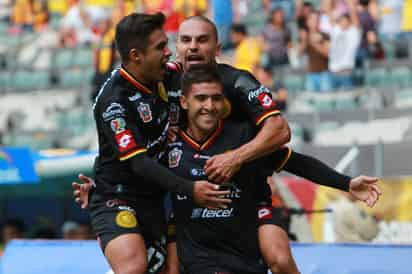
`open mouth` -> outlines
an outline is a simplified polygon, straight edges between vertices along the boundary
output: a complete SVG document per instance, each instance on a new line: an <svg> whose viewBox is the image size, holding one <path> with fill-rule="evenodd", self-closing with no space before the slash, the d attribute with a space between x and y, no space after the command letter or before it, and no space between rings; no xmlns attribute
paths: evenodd
<svg viewBox="0 0 412 274"><path fill-rule="evenodd" d="M190 63L203 63L204 61L204 60L203 56L197 55L189 55L186 57L186 61Z"/></svg>

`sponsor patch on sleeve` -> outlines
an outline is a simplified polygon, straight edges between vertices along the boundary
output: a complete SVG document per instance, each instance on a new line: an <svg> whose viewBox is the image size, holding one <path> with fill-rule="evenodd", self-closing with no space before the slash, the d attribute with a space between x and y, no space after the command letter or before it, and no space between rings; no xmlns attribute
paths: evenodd
<svg viewBox="0 0 412 274"><path fill-rule="evenodd" d="M259 220L268 220L272 219L272 208L270 207L261 207L258 211L258 216Z"/></svg>
<svg viewBox="0 0 412 274"><path fill-rule="evenodd" d="M131 131L129 130L125 130L115 135L116 140L120 152L125 152L129 150L134 148L136 145L134 138Z"/></svg>
<svg viewBox="0 0 412 274"><path fill-rule="evenodd" d="M257 98L263 108L267 109L275 107L276 104L275 103L272 99L269 94L265 93L261 93Z"/></svg>
<svg viewBox="0 0 412 274"><path fill-rule="evenodd" d="M116 223L119 227L128 228L133 228L137 226L138 224L137 220L135 216L132 212L125 210L121 210L116 216Z"/></svg>

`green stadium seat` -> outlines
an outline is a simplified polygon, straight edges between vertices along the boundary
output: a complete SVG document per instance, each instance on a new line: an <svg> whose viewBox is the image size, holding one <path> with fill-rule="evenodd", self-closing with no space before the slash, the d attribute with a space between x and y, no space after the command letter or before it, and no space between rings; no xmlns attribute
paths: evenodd
<svg viewBox="0 0 412 274"><path fill-rule="evenodd" d="M286 88L290 91L300 91L304 90L304 77L300 75L285 75L285 76L282 80L283 83Z"/></svg>
<svg viewBox="0 0 412 274"><path fill-rule="evenodd" d="M358 103L356 102L354 98L338 98L335 102L335 107L337 110L341 110L354 109L359 107Z"/></svg>
<svg viewBox="0 0 412 274"><path fill-rule="evenodd" d="M72 63L73 66L88 67L92 67L93 63L93 58L92 49L90 48L79 48L74 54L73 65Z"/></svg>
<svg viewBox="0 0 412 274"><path fill-rule="evenodd" d="M393 85L402 87L409 86L411 83L411 71L409 67L405 66L399 66L401 67L396 67L392 68L391 73L391 80Z"/></svg>
<svg viewBox="0 0 412 274"><path fill-rule="evenodd" d="M391 84L391 80L390 76L388 72L385 68L372 68L365 72L365 82L367 86L374 87L381 87L386 86Z"/></svg>
<svg viewBox="0 0 412 274"><path fill-rule="evenodd" d="M74 51L75 50L69 49L61 49L57 51L55 57L55 62L54 64L56 69L65 69L70 67L73 65Z"/></svg>
<svg viewBox="0 0 412 274"><path fill-rule="evenodd" d="M11 73L8 71L1 71L0 74L0 91L4 91L9 87L10 83Z"/></svg>
<svg viewBox="0 0 412 274"><path fill-rule="evenodd" d="M92 69L85 69L87 70L83 70L65 71L62 75L61 73L60 83L62 87L67 88L77 88L86 86L90 85L93 74L94 73Z"/></svg>
<svg viewBox="0 0 412 274"><path fill-rule="evenodd" d="M309 103L312 104L316 111L322 112L325 111L332 111L334 108L334 104L333 100L329 99L313 99L309 100Z"/></svg>
<svg viewBox="0 0 412 274"><path fill-rule="evenodd" d="M49 87L50 85L49 79L49 75L47 72L43 71L32 71L20 70L22 71L17 71L12 77L11 81L10 82L10 88L20 90L34 90L45 89Z"/></svg>

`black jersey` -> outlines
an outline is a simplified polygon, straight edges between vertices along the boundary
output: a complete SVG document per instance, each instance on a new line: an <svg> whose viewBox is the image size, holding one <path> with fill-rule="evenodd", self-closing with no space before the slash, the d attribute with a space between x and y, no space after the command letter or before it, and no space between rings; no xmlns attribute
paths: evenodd
<svg viewBox="0 0 412 274"><path fill-rule="evenodd" d="M197 206L190 197L177 193L172 194L174 218L176 225L176 238L179 257L184 268L190 273L196 273L204 267L220 266L235 272L261 273L266 270L266 266L263 262L260 255L257 238L257 215L258 199L264 199L262 187L267 185L264 181L255 182L261 160L246 165L233 177L228 186L232 192L227 196L233 201L227 209L210 209ZM185 132L181 130L176 142L169 144L166 156L167 166L178 175L182 177L194 180L202 180L207 179L203 169L206 160L212 156L238 147L253 138L254 130L249 123L238 123L227 121L220 122L215 132L203 143L199 144ZM282 149L277 154L282 157L272 156L265 160L264 165L275 167L283 163L287 154Z"/></svg>
<svg viewBox="0 0 412 274"><path fill-rule="evenodd" d="M252 74L246 71L237 69L229 65L223 64L217 64L219 72L223 82L224 87L223 91L227 100L225 101L226 107L225 118L237 121L249 121L253 124L260 125L268 116L277 115L280 113L273 100L269 89L258 82ZM178 121L184 121L178 98L181 95L180 80L181 73L176 73L167 80L168 89L168 93L170 100L170 119L172 124L177 124Z"/></svg>
<svg viewBox="0 0 412 274"><path fill-rule="evenodd" d="M164 150L165 141L169 124L168 117L168 103L166 91L162 83L158 83L150 88L140 83L130 74L123 67L113 71L111 76L102 87L96 99L94 107L94 116L97 128L99 145L99 153L95 163L96 192L100 194L116 195L124 200L131 197L148 196L155 194L163 194L162 190L149 182L143 177L133 173L127 160L143 153L154 158L159 152Z"/></svg>

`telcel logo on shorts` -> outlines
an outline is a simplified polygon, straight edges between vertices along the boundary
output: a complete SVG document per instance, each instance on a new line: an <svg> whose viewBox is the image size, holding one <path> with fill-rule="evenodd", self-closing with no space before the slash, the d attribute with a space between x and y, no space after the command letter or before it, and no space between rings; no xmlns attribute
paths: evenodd
<svg viewBox="0 0 412 274"><path fill-rule="evenodd" d="M217 209L199 208L194 208L192 212L192 216L191 217L192 219L199 218L228 218L233 216L233 214L234 208L222 209Z"/></svg>

